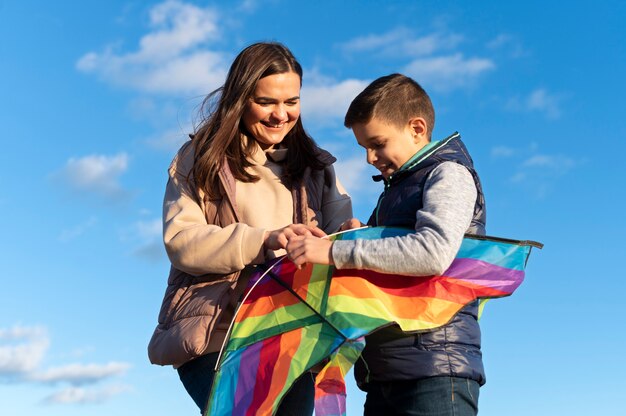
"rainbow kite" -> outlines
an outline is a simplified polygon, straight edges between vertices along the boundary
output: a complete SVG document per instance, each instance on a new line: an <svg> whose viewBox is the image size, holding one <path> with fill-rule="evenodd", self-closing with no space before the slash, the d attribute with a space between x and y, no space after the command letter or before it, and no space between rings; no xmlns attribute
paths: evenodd
<svg viewBox="0 0 626 416"><path fill-rule="evenodd" d="M333 266L311 265L299 270L283 256L252 277L247 294L236 312L227 343L220 360L205 416L274 415L281 399L296 379L318 364L326 363L316 377L315 410L317 416L345 415L345 376L365 346L364 336L382 327L396 323L406 332L427 331L447 324L461 308L477 299L497 298L510 295L523 282L525 266L532 247L543 247L540 243L467 235L452 265L442 276L416 277L391 275L365 270L336 270ZM413 231L405 229L376 227L348 231L331 238L344 240L381 238L405 235Z"/></svg>

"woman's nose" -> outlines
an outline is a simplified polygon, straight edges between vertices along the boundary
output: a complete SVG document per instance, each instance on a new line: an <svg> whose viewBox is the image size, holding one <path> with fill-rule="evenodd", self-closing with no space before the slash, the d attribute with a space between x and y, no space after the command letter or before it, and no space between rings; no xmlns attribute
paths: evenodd
<svg viewBox="0 0 626 416"><path fill-rule="evenodd" d="M287 121L288 117L287 111L283 105L277 105L273 110L271 115L273 120L276 121L281 121L279 122Z"/></svg>

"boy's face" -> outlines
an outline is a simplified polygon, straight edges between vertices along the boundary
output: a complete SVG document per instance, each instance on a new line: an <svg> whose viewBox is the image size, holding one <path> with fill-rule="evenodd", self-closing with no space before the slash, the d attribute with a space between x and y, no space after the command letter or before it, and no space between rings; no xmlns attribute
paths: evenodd
<svg viewBox="0 0 626 416"><path fill-rule="evenodd" d="M359 145L365 148L367 161L381 172L382 176L386 179L395 172L415 154L428 143L427 126L425 120L419 117L409 120L404 128L399 128L375 117L367 123L356 123L351 127Z"/></svg>

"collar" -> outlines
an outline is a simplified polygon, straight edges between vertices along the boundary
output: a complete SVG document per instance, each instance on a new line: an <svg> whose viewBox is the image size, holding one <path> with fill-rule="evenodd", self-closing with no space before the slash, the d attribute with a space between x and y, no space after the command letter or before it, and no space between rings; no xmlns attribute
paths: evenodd
<svg viewBox="0 0 626 416"><path fill-rule="evenodd" d="M395 172L386 179L386 181L382 175L374 175L372 178L375 182L384 181L387 186L395 177L403 176L403 173L414 169L418 165L423 162L438 151L452 140L456 138L460 138L459 132L455 132L443 140L435 141L431 141L417 152Z"/></svg>
<svg viewBox="0 0 626 416"><path fill-rule="evenodd" d="M276 163L280 163L286 160L288 148L285 147L277 148L274 147L263 150L256 140L252 139L254 142L253 150L252 151L248 158L253 163L261 166L265 165L268 161ZM244 135L243 135L242 139L246 145L251 139Z"/></svg>

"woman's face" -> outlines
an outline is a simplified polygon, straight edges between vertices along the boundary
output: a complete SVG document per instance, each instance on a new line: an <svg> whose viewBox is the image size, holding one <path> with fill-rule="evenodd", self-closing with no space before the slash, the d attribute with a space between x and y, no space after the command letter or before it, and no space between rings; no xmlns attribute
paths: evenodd
<svg viewBox="0 0 626 416"><path fill-rule="evenodd" d="M249 101L242 117L243 124L247 130L257 141L264 150L282 142L285 137L294 126L300 115L300 76L294 72L288 72L279 74L270 75L260 79L257 83L255 91Z"/></svg>

